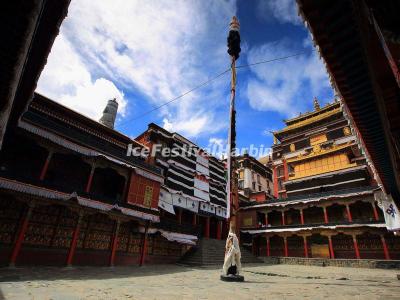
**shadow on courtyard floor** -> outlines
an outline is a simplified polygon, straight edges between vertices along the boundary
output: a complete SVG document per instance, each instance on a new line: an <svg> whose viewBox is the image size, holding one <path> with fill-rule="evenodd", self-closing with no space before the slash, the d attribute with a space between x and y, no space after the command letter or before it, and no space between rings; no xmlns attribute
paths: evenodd
<svg viewBox="0 0 400 300"><path fill-rule="evenodd" d="M120 278L133 277L153 276L180 273L189 272L194 269L207 270L215 270L222 269L222 265L197 266L193 266L170 264L165 265L152 265L140 267L136 266L98 267L89 267L79 266L70 268L54 267L20 267L12 268L4 267L0 268L0 282L36 281L39 280L80 280ZM246 264L242 267L248 267L265 266L268 264L261 263L257 264ZM0 294L0 300L2 299Z"/></svg>
<svg viewBox="0 0 400 300"><path fill-rule="evenodd" d="M0 282L34 281L39 280L83 280L98 279L122 278L140 276L140 277L170 274L188 272L192 270L192 268L170 264L171 265L156 265L139 267L137 266L126 267L128 266L108 267L84 267L82 266L69 268L53 267L24 267L10 268L6 267L0 268ZM0 300L2 299L0 293Z"/></svg>

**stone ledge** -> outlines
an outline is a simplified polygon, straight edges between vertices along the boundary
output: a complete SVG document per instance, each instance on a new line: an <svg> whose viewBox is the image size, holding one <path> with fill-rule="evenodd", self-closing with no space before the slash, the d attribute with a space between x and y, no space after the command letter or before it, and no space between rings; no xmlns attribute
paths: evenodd
<svg viewBox="0 0 400 300"><path fill-rule="evenodd" d="M400 260L385 260L363 259L335 259L313 258L287 257L258 257L266 263L271 264L291 264L298 265L321 266L349 267L358 268L369 268L392 269L400 269Z"/></svg>

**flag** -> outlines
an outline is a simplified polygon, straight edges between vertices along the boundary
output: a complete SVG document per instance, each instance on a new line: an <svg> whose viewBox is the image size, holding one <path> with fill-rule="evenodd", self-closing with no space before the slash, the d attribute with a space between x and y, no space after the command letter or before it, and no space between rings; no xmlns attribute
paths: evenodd
<svg viewBox="0 0 400 300"><path fill-rule="evenodd" d="M375 200L378 202L378 206L383 210L386 226L388 230L395 231L400 230L400 214L396 204L395 204L391 195L386 195L381 191L379 191L374 193Z"/></svg>

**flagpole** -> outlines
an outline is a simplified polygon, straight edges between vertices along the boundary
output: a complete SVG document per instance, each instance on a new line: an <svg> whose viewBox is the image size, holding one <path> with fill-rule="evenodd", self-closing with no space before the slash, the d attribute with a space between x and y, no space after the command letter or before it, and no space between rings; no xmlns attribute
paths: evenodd
<svg viewBox="0 0 400 300"><path fill-rule="evenodd" d="M224 262L220 279L224 281L233 281L240 282L244 281L244 277L241 274L241 258L239 242L238 238L239 230L237 214L238 206L238 182L237 178L235 157L236 143L236 114L235 105L236 83L236 60L238 59L240 51L240 35L239 33L240 25L235 15L230 23L229 35L227 39L228 45L228 50L231 60L231 87L230 110L230 123L228 137L227 178L227 218L229 221L230 228L226 243Z"/></svg>
<svg viewBox="0 0 400 300"><path fill-rule="evenodd" d="M238 201L238 184L237 179L235 158L236 140L236 113L235 106L236 84L236 61L239 56L240 50L240 39L239 30L240 26L236 17L233 17L230 25L230 29L228 39L228 53L230 54L231 62L231 86L230 109L230 123L228 137L228 146L227 169L228 167L227 178L227 218L229 221L230 232L234 233L238 235L237 217Z"/></svg>
<svg viewBox="0 0 400 300"><path fill-rule="evenodd" d="M230 109L230 118L229 137L228 135L229 143L228 164L229 196L228 203L229 207L228 212L228 216L230 224L230 231L237 233L236 222L237 198L236 200L237 190L237 184L235 160L236 136L236 129L235 131L236 123L235 97L236 91L236 61L234 56L231 56L231 86Z"/></svg>

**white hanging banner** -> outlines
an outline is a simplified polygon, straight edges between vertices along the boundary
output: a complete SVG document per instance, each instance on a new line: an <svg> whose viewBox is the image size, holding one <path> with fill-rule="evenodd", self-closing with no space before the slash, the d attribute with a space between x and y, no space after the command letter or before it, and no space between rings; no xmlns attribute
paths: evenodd
<svg viewBox="0 0 400 300"><path fill-rule="evenodd" d="M226 215L226 209L219 207L217 207L216 210L216 215L220 217L224 217L225 219Z"/></svg>
<svg viewBox="0 0 400 300"><path fill-rule="evenodd" d="M374 193L375 200L378 202L379 207L383 210L386 226L388 230L395 231L400 230L400 214L396 204L395 204L391 195L384 195L383 191L379 191Z"/></svg>
<svg viewBox="0 0 400 300"><path fill-rule="evenodd" d="M194 188L194 196L203 200L204 200L208 202L210 201L210 198L209 193L203 191L196 188Z"/></svg>
<svg viewBox="0 0 400 300"><path fill-rule="evenodd" d="M186 209L187 207L187 200L184 196L177 194L172 194L173 201L173 205L176 206L181 207Z"/></svg>
<svg viewBox="0 0 400 300"><path fill-rule="evenodd" d="M199 164L203 165L204 167L209 168L209 162L206 156L204 156L199 153L198 155L197 153L196 159L196 163Z"/></svg>
<svg viewBox="0 0 400 300"><path fill-rule="evenodd" d="M190 199L187 199L187 209L193 212L198 213L199 205L199 201L194 200Z"/></svg>
<svg viewBox="0 0 400 300"><path fill-rule="evenodd" d="M209 176L209 169L206 167L200 164L196 164L196 171L204 175Z"/></svg>
<svg viewBox="0 0 400 300"><path fill-rule="evenodd" d="M195 177L194 180L194 187L200 190L204 191L209 192L209 184L206 180L202 180L198 178Z"/></svg>
<svg viewBox="0 0 400 300"><path fill-rule="evenodd" d="M172 214L175 214L172 197L171 193L162 189L161 188L160 193L158 207L159 207Z"/></svg>

